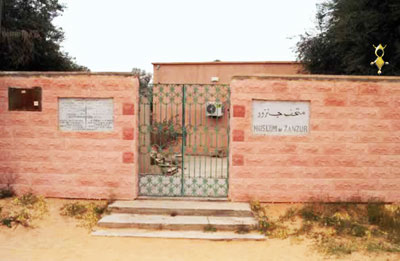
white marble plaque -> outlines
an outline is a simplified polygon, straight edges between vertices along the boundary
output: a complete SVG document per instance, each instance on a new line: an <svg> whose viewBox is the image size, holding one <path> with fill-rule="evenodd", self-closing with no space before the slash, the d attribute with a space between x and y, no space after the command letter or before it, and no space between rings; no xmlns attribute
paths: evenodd
<svg viewBox="0 0 400 261"><path fill-rule="evenodd" d="M65 131L112 131L114 127L114 122L113 117L114 111L113 98L59 98L59 126L60 130Z"/></svg>
<svg viewBox="0 0 400 261"><path fill-rule="evenodd" d="M306 101L271 101L253 100L252 110L253 114L252 130L254 134L267 135L307 135L309 132L310 106L310 102Z"/></svg>

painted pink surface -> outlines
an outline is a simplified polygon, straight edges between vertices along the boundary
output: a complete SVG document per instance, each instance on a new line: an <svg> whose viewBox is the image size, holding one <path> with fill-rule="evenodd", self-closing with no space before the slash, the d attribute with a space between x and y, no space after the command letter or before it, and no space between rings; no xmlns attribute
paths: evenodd
<svg viewBox="0 0 400 261"><path fill-rule="evenodd" d="M291 76L269 76L247 77L235 77L231 84L230 187L229 196L232 201L246 201L252 199L273 202L294 202L316 200L367 200L375 198L391 202L400 200L400 114L398 110L400 103L400 78L388 77ZM13 75L2 73L0 79L0 181L4 183L10 177L19 193L30 191L51 197L82 198L105 198L132 199L137 197L137 189L138 85L137 79L130 75L71 73L42 74L38 73L17 73ZM306 136L256 136L251 131L252 116L251 105L254 98L269 100L307 100L311 102L310 134ZM58 129L58 97L71 97L114 98L114 130L110 132L63 132ZM8 112L8 87L31 87L42 86L42 112Z"/></svg>
<svg viewBox="0 0 400 261"><path fill-rule="evenodd" d="M132 199L137 196L137 108L134 104L138 102L138 81L134 76L126 74L53 73L17 73L13 75L2 73L0 79L0 183L5 183L7 178L11 178L18 193L22 193L30 191L49 197L78 198L103 198ZM114 98L114 130L109 132L63 132L58 129L58 97L89 98ZM42 112L14 111L8 111L8 87L17 87L28 88L37 86L42 87Z"/></svg>
<svg viewBox="0 0 400 261"><path fill-rule="evenodd" d="M162 63L153 63L153 83L198 84L212 84L211 77L218 77L218 84L229 84L231 81L233 76L242 75L271 74L304 74L303 67L299 62L275 62L269 61L265 62L214 62Z"/></svg>
<svg viewBox="0 0 400 261"><path fill-rule="evenodd" d="M341 200L364 201L374 198L389 202L400 201L400 114L399 110L400 100L400 78L392 77L295 76L271 76L235 77L231 84L231 102L232 106L230 156L230 185L229 198L234 201L247 201L252 199L268 202L296 202L316 200L321 201ZM310 133L306 136L261 136L252 134L252 99L292 101L311 101Z"/></svg>

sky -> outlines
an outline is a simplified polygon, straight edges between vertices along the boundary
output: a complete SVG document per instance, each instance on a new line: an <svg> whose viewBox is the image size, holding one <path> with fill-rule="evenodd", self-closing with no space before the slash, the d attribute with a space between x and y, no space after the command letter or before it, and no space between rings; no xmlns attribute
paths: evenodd
<svg viewBox="0 0 400 261"><path fill-rule="evenodd" d="M54 23L65 31L65 39L62 49L76 59L77 63L88 67L93 71L116 71L127 72L135 68L140 68L152 73L152 62L196 62L220 60L225 61L289 61L297 59L294 50L299 35L314 27L316 6L322 0L273 0L155 0L59 0L67 6L62 16L55 19Z"/></svg>

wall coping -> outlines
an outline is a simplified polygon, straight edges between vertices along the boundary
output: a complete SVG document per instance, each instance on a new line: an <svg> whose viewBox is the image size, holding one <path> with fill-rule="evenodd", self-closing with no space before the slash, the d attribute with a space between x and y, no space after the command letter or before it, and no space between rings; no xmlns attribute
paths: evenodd
<svg viewBox="0 0 400 261"><path fill-rule="evenodd" d="M329 81L358 81L379 82L383 81L390 82L400 82L400 76L369 76L337 75L315 75L311 74L303 75L274 75L271 74L267 75L246 75L232 76L232 80L257 79L285 80L306 80Z"/></svg>
<svg viewBox="0 0 400 261"><path fill-rule="evenodd" d="M301 64L301 62L293 61L211 61L209 62L155 62L151 63L155 66L156 65L233 65L238 64L236 65L245 64L267 64L265 65L274 64Z"/></svg>
<svg viewBox="0 0 400 261"><path fill-rule="evenodd" d="M73 72L59 71L61 72L51 71L0 71L0 77L8 77L12 76L29 77L41 76L50 77L75 76L80 76L84 75L89 76L114 76L133 77L136 75L130 72L91 72L81 71L77 72L77 71Z"/></svg>

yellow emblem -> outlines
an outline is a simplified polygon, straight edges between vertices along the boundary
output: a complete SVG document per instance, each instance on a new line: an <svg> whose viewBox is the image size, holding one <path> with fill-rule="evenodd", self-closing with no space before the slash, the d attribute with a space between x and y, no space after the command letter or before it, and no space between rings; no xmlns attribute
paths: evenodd
<svg viewBox="0 0 400 261"><path fill-rule="evenodd" d="M389 64L389 63L384 61L382 57L384 56L384 50L387 46L386 44L384 48L380 43L377 47L374 44L373 46L375 49L375 54L377 57L377 59L373 62L369 63L372 65L375 64L378 68L378 73L379 75L383 72L381 70L383 66ZM381 55L378 54L379 49L380 50L382 51Z"/></svg>

